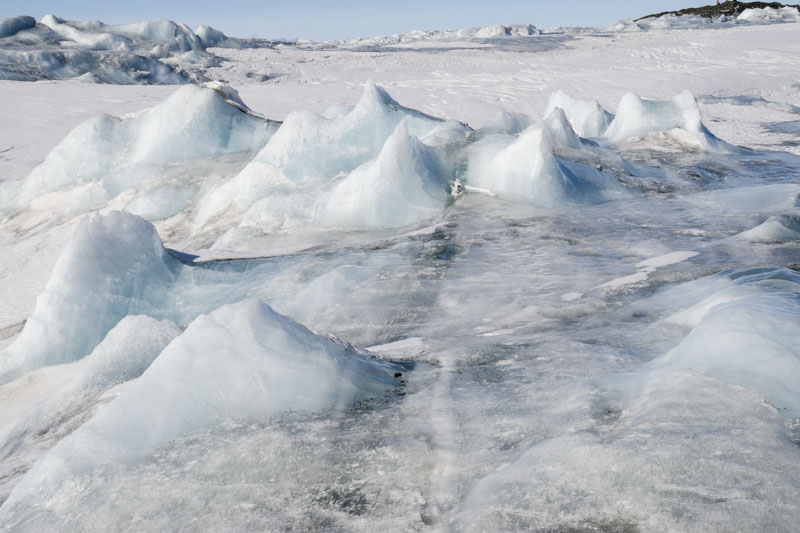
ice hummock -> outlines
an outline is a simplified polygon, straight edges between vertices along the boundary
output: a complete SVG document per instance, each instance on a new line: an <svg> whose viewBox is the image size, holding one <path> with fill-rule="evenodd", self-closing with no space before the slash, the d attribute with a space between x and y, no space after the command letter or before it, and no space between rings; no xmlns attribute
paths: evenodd
<svg viewBox="0 0 800 533"><path fill-rule="evenodd" d="M366 192L369 187L386 187L388 182L395 183L394 192L415 190L414 176L399 173L387 167L389 161L385 155L383 165L378 162L383 149L398 155L398 150L412 151L404 159L426 153L424 165L433 165L432 149L425 149L421 144L407 145L398 141L405 134L425 140L427 136L435 136L447 122L400 105L383 89L368 81L357 105L347 112L330 117L304 111L291 113L266 145L238 175L208 193L200 200L195 225L197 231L223 220L269 233L279 232L315 221L334 227L349 227L355 229L388 227L419 221L423 213L412 205L416 192L399 203L397 198ZM382 206L395 202L394 208L406 214L388 215L383 219L368 215L347 215L353 208L345 206L330 206L327 199L340 187L352 187L358 182L364 186L365 202L370 198L382 202L379 206L359 203L359 209L382 212ZM431 201L418 196L428 216ZM424 196L442 197L425 185ZM337 212L341 213L345 219L330 218ZM457 125L457 130L466 131L465 126ZM404 133L397 132L402 121ZM394 133L396 140L387 146ZM436 201L442 208L445 202Z"/></svg>
<svg viewBox="0 0 800 533"><path fill-rule="evenodd" d="M610 143L619 143L632 139L643 138L655 135L663 135L683 146L706 152L730 154L738 152L736 148L713 135L703 123L696 99L689 91L685 91L666 101L646 100L633 93L628 93L620 100L614 118L602 136L603 141Z"/></svg>
<svg viewBox="0 0 800 533"><path fill-rule="evenodd" d="M181 267L180 262L167 253L153 225L136 216L121 212L113 212L84 219L75 231L72 239L59 258L43 293L37 298L36 307L15 342L0 354L0 383L5 383L37 368L79 360L90 353L119 321L129 314L152 314Z"/></svg>
<svg viewBox="0 0 800 533"><path fill-rule="evenodd" d="M542 207L555 207L578 203L591 203L603 201L604 197L603 182L604 178L592 169L582 168L584 175L578 175L554 155L551 141L553 134L545 123L535 123L516 136L501 134L489 135L469 147L468 168L464 177L467 184L484 189L504 199L526 203ZM560 130L560 139L567 144L577 142L573 131ZM613 187L612 183L605 182L609 187Z"/></svg>
<svg viewBox="0 0 800 533"><path fill-rule="evenodd" d="M597 100L586 100L576 99L560 90L550 96L544 115L548 116L557 108L562 109L576 134L585 138L592 138L601 136L608 128L614 117L611 113L602 108Z"/></svg>
<svg viewBox="0 0 800 533"><path fill-rule="evenodd" d="M35 201L42 205L46 194L73 189L75 193L61 215L79 214L107 203L122 192L136 185L149 168L196 159L214 157L232 153L257 150L265 144L276 127L274 123L251 114L232 91L213 84L207 88L190 85L181 88L154 107L133 116L119 118L105 115L86 121L71 132L24 181L4 183L0 187L0 210L6 214L17 213Z"/></svg>
<svg viewBox="0 0 800 533"><path fill-rule="evenodd" d="M364 229L405 226L436 217L450 200L448 181L433 151L409 133L405 120L398 127L382 148L377 158L358 167L334 187L326 204L324 217L328 218L333 226L341 225L346 228Z"/></svg>
<svg viewBox="0 0 800 533"><path fill-rule="evenodd" d="M21 521L29 505L55 505L60 493L99 469L133 462L148 456L169 441L205 431L231 420L262 422L282 412L323 411L337 412L350 409L362 402L379 404L389 399L401 383L398 377L406 368L388 362L336 338L320 336L255 299L221 307L208 315L201 315L178 337L165 348L139 379L126 386L117 398L39 460L12 493L0 511L4 524Z"/></svg>
<svg viewBox="0 0 800 533"><path fill-rule="evenodd" d="M38 457L89 419L99 404L103 403L114 388L140 376L170 342L182 332L179 328L169 320L161 321L142 315L127 315L114 327L86 358L80 362L78 371L69 381L28 411L15 413L17 419L0 430L0 497L0 501L5 501L12 487Z"/></svg>
<svg viewBox="0 0 800 533"><path fill-rule="evenodd" d="M778 215L770 217L761 224L751 229L738 234L737 237L746 241L757 243L782 243L796 241L800 241L800 216L792 215Z"/></svg>

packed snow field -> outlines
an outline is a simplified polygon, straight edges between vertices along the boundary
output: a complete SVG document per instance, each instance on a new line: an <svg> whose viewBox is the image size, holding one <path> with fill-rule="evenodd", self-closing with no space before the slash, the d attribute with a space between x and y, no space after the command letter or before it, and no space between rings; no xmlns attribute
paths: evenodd
<svg viewBox="0 0 800 533"><path fill-rule="evenodd" d="M158 26L3 19L0 36L32 31L52 47L50 33L94 47L90 54L135 54L176 38L165 58L196 51L214 62L196 62L175 86L81 83L94 80L0 82L0 526L9 531L208 530L502 530L621 531L795 530L800 518L800 115L800 34L790 12L762 10L745 20L630 22L606 31L539 31L527 24L330 43L247 45L208 30L156 33ZM116 78L116 83L153 82L145 77Z"/></svg>

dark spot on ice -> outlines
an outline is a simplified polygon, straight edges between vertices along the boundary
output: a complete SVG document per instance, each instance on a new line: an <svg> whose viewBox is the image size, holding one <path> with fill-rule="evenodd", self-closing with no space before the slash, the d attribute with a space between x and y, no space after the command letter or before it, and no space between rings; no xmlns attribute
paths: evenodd
<svg viewBox="0 0 800 533"><path fill-rule="evenodd" d="M369 504L367 497L361 492L360 487L332 487L325 490L315 498L317 502L325 506L337 509L351 515L361 515L366 512Z"/></svg>
<svg viewBox="0 0 800 533"><path fill-rule="evenodd" d="M394 374L394 378L398 378L402 376L403 375L402 372L395 372Z"/></svg>

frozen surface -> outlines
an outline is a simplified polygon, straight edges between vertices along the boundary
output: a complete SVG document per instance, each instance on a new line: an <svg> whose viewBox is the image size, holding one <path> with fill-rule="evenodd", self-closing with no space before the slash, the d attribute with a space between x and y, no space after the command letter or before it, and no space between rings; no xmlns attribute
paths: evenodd
<svg viewBox="0 0 800 533"><path fill-rule="evenodd" d="M367 43L274 43L226 39L206 52L148 48L192 77L226 80L200 87L117 86L66 82L0 82L0 181L24 188L48 154L105 111L120 131L153 119L153 134L123 136L111 164L94 143L74 144L63 188L32 197L0 221L0 355L6 376L0 388L0 529L19 531L199 530L298 530L793 531L800 520L800 421L798 413L798 206L797 81L800 53L797 24L715 23L623 32L565 30L534 35L467 36ZM46 47L63 38L40 24L2 39L9 48L28 38ZM87 34L111 33L141 44L146 29L91 28L83 23L70 26ZM225 143L236 116L244 126L234 151ZM210 29L197 29L204 47L222 37ZM115 194L86 195L102 182ZM93 175L91 160L111 165Z"/></svg>

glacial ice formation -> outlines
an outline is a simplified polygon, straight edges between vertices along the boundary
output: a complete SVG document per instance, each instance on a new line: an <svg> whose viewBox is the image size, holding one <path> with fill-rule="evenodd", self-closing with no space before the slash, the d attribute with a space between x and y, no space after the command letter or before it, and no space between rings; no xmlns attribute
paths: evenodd
<svg viewBox="0 0 800 533"><path fill-rule="evenodd" d="M113 50L118 49L126 49L131 50L134 45L134 40L141 41L154 41L165 43L168 49L184 52L194 50L204 50L202 42L187 26L163 19L159 19L138 23L118 25L108 25L99 21L79 22L66 21L53 15L46 15L41 19L41 23L68 40L97 49Z"/></svg>
<svg viewBox="0 0 800 533"><path fill-rule="evenodd" d="M196 34L185 25L162 19L129 24L111 25L95 20L83 22L65 20L53 15L45 15L38 24L32 17L23 16L0 19L0 79L27 81L77 78L86 82L120 84L183 84L189 81L187 77L205 79L202 74L186 74L179 68L173 69L174 63L202 64L207 68L217 65L214 57L206 53L203 38L207 40L209 46L241 47L240 42L206 26L199 28L203 36Z"/></svg>

